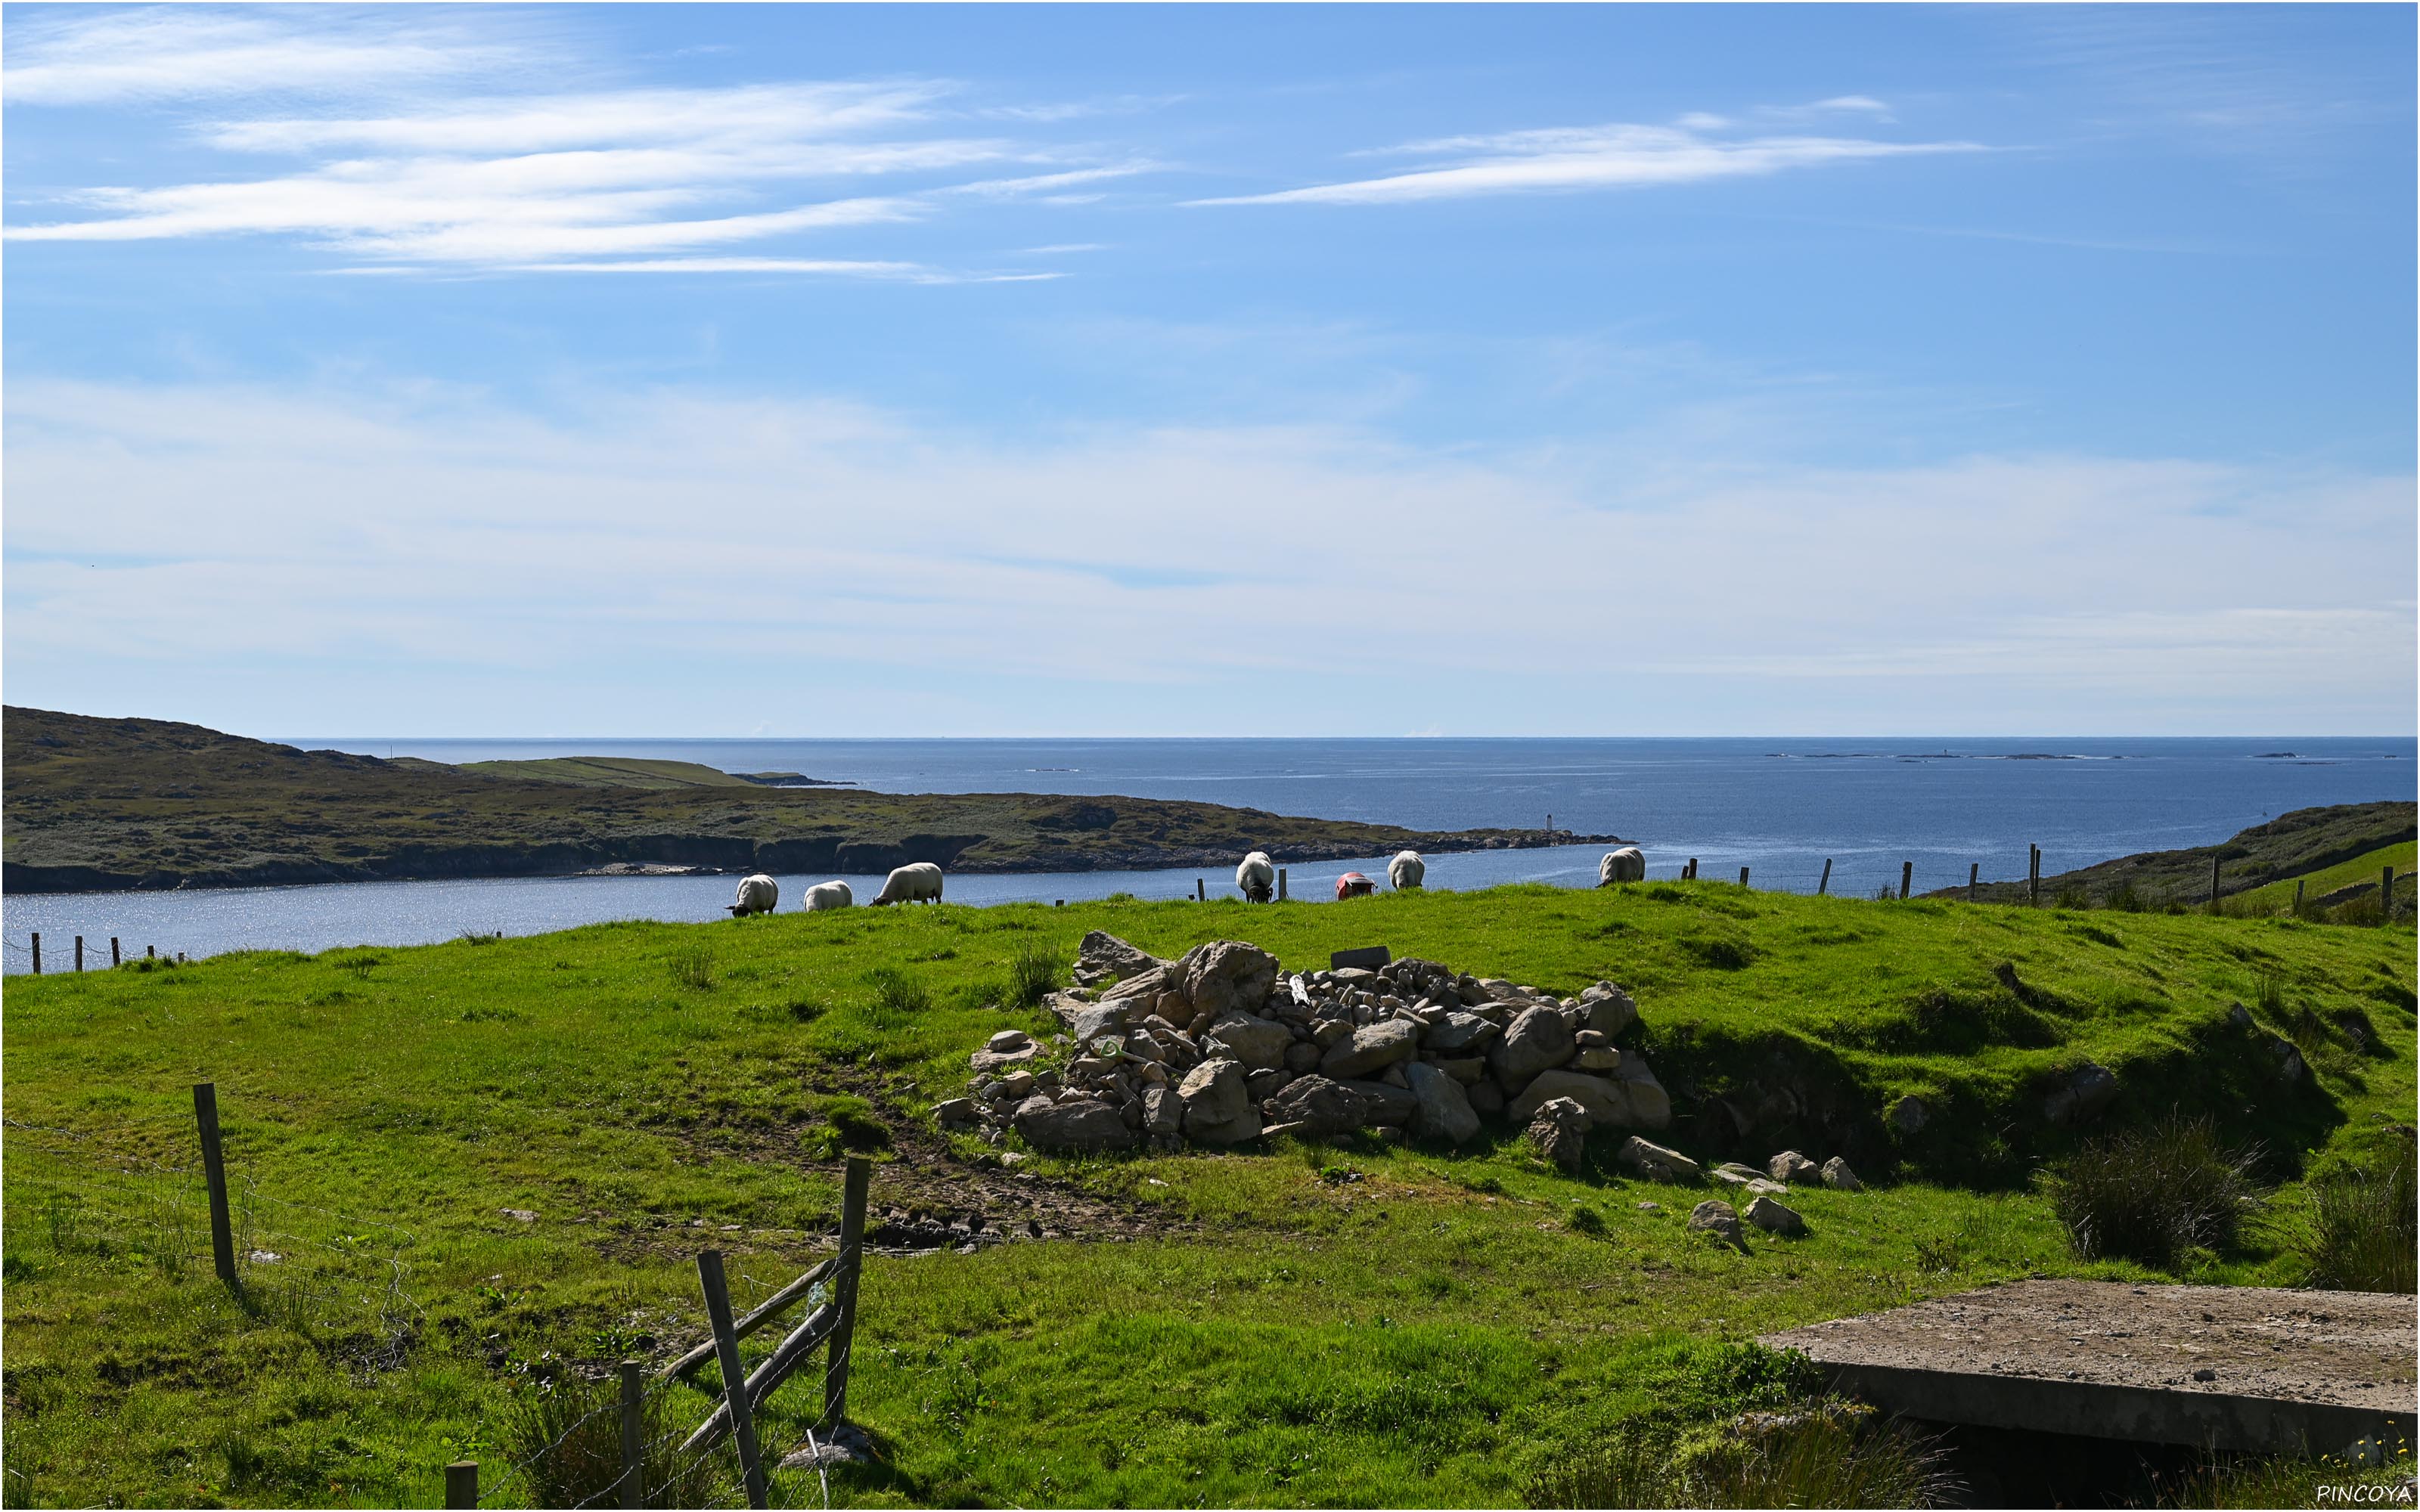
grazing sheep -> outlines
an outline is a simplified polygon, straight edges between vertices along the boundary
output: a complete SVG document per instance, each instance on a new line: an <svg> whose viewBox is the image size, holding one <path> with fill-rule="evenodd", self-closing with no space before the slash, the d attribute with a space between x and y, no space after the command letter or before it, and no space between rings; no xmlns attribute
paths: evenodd
<svg viewBox="0 0 2420 1512"><path fill-rule="evenodd" d="M1339 876L1336 885L1336 898L1341 901L1350 898L1370 896L1374 893L1375 885L1367 875L1357 872L1351 872Z"/></svg>
<svg viewBox="0 0 2420 1512"><path fill-rule="evenodd" d="M889 874L879 896L873 901L873 907L901 903L921 902L937 903L941 901L943 890L943 873L940 867L932 863L914 863L892 870Z"/></svg>
<svg viewBox="0 0 2420 1512"><path fill-rule="evenodd" d="M1618 883L1643 881L1645 872L1645 863L1642 851L1635 846L1625 846L1604 855L1600 864L1600 887Z"/></svg>
<svg viewBox="0 0 2420 1512"><path fill-rule="evenodd" d="M805 911L821 911L851 907L854 903L853 892L846 883L836 880L809 887L803 895L803 907Z"/></svg>
<svg viewBox="0 0 2420 1512"><path fill-rule="evenodd" d="M780 892L774 877L760 872L744 877L737 886L735 903L727 908L736 917L774 912Z"/></svg>
<svg viewBox="0 0 2420 1512"><path fill-rule="evenodd" d="M1250 853L1239 863L1235 872L1236 885L1249 903L1268 903L1272 898L1275 881L1275 869L1272 859L1266 853L1257 850Z"/></svg>
<svg viewBox="0 0 2420 1512"><path fill-rule="evenodd" d="M1396 854L1389 861L1388 871L1390 886L1397 890L1418 889L1423 887L1425 869L1424 859L1416 852L1406 849Z"/></svg>

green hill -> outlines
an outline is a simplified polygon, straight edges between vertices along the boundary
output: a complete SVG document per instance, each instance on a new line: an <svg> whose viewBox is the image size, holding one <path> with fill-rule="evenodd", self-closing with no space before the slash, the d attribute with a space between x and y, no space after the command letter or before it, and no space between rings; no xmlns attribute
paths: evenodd
<svg viewBox="0 0 2420 1512"><path fill-rule="evenodd" d="M2091 866L2043 875L2040 899L2096 907L2163 907L2171 903L2198 904L2210 900L2211 861L2219 862L2222 898L2285 881L2301 876L2335 866L2415 837L2420 808L2412 802L2381 802L2295 810L2213 845L2132 855ZM2028 900L2026 882L1982 883L1977 896L1986 902L2017 903ZM1961 887L1933 891L1935 897L1965 896Z"/></svg>
<svg viewBox="0 0 2420 1512"><path fill-rule="evenodd" d="M9 980L5 1216L11 1494L39 1504L433 1504L444 1462L472 1457L506 1504L531 1494L502 1476L529 1443L515 1424L628 1354L662 1360L705 1336L692 1256L721 1247L749 1304L820 1252L845 1149L874 1152L877 1243L940 1251L868 1263L850 1404L882 1460L831 1476L834 1504L1519 1504L1532 1474L1583 1454L1637 1414L1724 1400L1745 1365L1724 1346L1757 1333L2031 1273L2277 1284L2302 1278L2303 1177L2405 1137L2415 1100L2412 929L1791 897L1699 882L1587 891L1522 887L1315 906L1169 903L796 913L701 925L625 924L417 949L235 954L190 965ZM1066 1162L938 1135L927 1115L994 1031L1056 1027L1010 987L1026 961L1055 978L1093 927L1169 957L1208 938L1250 938L1296 966L1368 943L1566 993L1604 977L1630 987L1642 1015L1622 1043L1649 1057L1676 1100L1670 1143L1703 1158L1847 1154L1872 1190L1793 1189L1811 1233L1732 1251L1693 1242L1683 1220L1705 1191L1629 1181L1596 1152L1576 1178L1539 1165L1510 1131L1453 1153L1374 1142ZM2261 1179L2284 1184L2237 1245L2166 1273L2072 1258L2029 1174L2081 1136L2048 1120L2041 1093L2087 1058L2118 1079L2106 1127L2203 1112L2262 1150ZM192 1168L190 1083L218 1083L248 1256L240 1304L212 1280ZM817 1407L812 1381L770 1399L762 1436L776 1454L799 1444ZM1052 1236L955 1252L947 1226L970 1220ZM705 1416L712 1371L671 1396L676 1429ZM1935 1110L1913 1134L1880 1115L1910 1093ZM776 1502L820 1504L813 1473L787 1472Z"/></svg>
<svg viewBox="0 0 2420 1512"><path fill-rule="evenodd" d="M911 861L932 861L960 872L1121 870L1195 866L1226 874L1247 851L1264 848L1280 862L1382 855L1405 847L1439 852L1609 839L1530 830L1421 831L1187 802L1015 794L892 795L839 786L783 787L685 764L590 757L454 765L296 748L165 721L98 718L10 706L0 718L7 809L0 886L12 892L235 886L368 879L566 874L618 863L659 863L736 872L877 873Z"/></svg>

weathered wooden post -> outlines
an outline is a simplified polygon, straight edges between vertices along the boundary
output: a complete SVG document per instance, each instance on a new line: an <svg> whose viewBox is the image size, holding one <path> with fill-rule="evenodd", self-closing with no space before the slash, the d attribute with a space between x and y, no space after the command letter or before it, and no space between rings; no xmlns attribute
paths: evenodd
<svg viewBox="0 0 2420 1512"><path fill-rule="evenodd" d="M871 1170L870 1161L858 1156L847 1163L840 1241L840 1265L833 1297L839 1317L830 1339L824 1424L834 1430L845 1420L849 1356L853 1344L855 1308L861 1268L865 1208Z"/></svg>
<svg viewBox="0 0 2420 1512"><path fill-rule="evenodd" d="M721 1256L720 1251L709 1250L699 1253L697 1265L712 1327L727 1411L741 1461L744 1481L751 1506L761 1509L768 1505L768 1490L761 1462L733 1321Z"/></svg>
<svg viewBox="0 0 2420 1512"><path fill-rule="evenodd" d="M193 1088L209 1205L214 1259L218 1277L232 1289L238 1287L231 1227L214 1082L196 1083Z"/></svg>
<svg viewBox="0 0 2420 1512"><path fill-rule="evenodd" d="M80 973L84 970L84 935L73 935L72 953L73 971Z"/></svg>
<svg viewBox="0 0 2420 1512"><path fill-rule="evenodd" d="M1740 871L1739 885L1744 888L1747 887L1750 874L1750 867L1743 866Z"/></svg>
<svg viewBox="0 0 2420 1512"><path fill-rule="evenodd" d="M1833 866L1832 858L1827 857L1823 864L1822 874L1819 880L1818 896L1825 896L1828 888L1828 881Z"/></svg>
<svg viewBox="0 0 2420 1512"><path fill-rule="evenodd" d="M2298 917L2302 914L2304 907L2305 878L2296 878L2292 909L2294 915Z"/></svg>
<svg viewBox="0 0 2420 1512"><path fill-rule="evenodd" d="M448 1509L475 1508L478 1504L478 1467L475 1460L464 1460L449 1463L445 1469L445 1504Z"/></svg>
<svg viewBox="0 0 2420 1512"><path fill-rule="evenodd" d="M1979 876L1979 862L1970 862L1970 876L1968 887L1968 896L1970 903L1977 901Z"/></svg>
<svg viewBox="0 0 2420 1512"><path fill-rule="evenodd" d="M2029 906L2039 906L2041 854L2039 845L2030 845L2029 874Z"/></svg>
<svg viewBox="0 0 2420 1512"><path fill-rule="evenodd" d="M620 1456L622 1470L618 1504L627 1510L644 1506L646 1490L643 1483L643 1411L644 1391L643 1383L644 1362L625 1359L619 1365L620 1400Z"/></svg>
<svg viewBox="0 0 2420 1512"><path fill-rule="evenodd" d="M156 959L156 946L146 945L146 960Z"/></svg>
<svg viewBox="0 0 2420 1512"><path fill-rule="evenodd" d="M1206 886L1203 878L1197 877L1196 897L1196 902L1206 902Z"/></svg>
<svg viewBox="0 0 2420 1512"><path fill-rule="evenodd" d="M1899 894L1900 900L1906 901L1910 895L1913 864L1911 859L1902 863L1902 875Z"/></svg>
<svg viewBox="0 0 2420 1512"><path fill-rule="evenodd" d="M41 937L39 932L31 933L32 974L40 975L42 970L41 956Z"/></svg>
<svg viewBox="0 0 2420 1512"><path fill-rule="evenodd" d="M121 964L121 957L119 937L112 936L110 942L112 968L116 968Z"/></svg>
<svg viewBox="0 0 2420 1512"><path fill-rule="evenodd" d="M1280 903L1288 899L1287 882L1287 869L1280 866L1277 870L1277 898Z"/></svg>
<svg viewBox="0 0 2420 1512"><path fill-rule="evenodd" d="M1683 876L1684 880L1695 880L1698 874L1699 861L1697 857L1689 857L1685 867Z"/></svg>

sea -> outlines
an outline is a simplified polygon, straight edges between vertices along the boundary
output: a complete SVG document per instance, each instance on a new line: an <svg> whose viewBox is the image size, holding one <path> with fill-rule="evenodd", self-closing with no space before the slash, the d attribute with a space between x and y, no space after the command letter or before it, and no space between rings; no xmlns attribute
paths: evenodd
<svg viewBox="0 0 2420 1512"><path fill-rule="evenodd" d="M1865 739L1828 738L580 740L292 739L299 746L453 763L584 754L682 760L735 772L785 771L881 792L1112 795L1178 799L1435 830L1503 826L1617 835L1644 848L1651 878L1675 876L1694 857L1700 876L1795 892L1815 891L1828 859L1832 893L1871 897L1913 863L1915 890L2025 875L2029 845L2040 845L2050 873L2136 852L2210 843L2296 808L2415 797L2415 743L2381 737ZM128 954L416 944L473 933L527 934L611 919L705 920L722 917L736 880L725 875L404 881L253 888L11 896L0 903L0 951L10 973L28 968L30 933L42 933L46 971L70 968L74 936L85 938L86 964L106 964L112 936ZM1175 871L951 875L951 903L1079 902L1124 892L1149 899L1233 895L1231 872ZM1517 881L1592 887L1603 844L1429 856L1427 886L1461 890ZM1289 895L1304 902L1332 901L1335 875L1354 869L1383 879L1384 856L1290 866ZM779 877L784 908L824 875ZM861 899L880 887L879 876L850 877Z"/></svg>

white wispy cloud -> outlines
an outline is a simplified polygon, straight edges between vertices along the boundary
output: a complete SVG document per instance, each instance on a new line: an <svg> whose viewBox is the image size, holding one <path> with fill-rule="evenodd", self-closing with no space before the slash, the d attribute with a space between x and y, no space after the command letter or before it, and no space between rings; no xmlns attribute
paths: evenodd
<svg viewBox="0 0 2420 1512"><path fill-rule="evenodd" d="M672 271L664 255L744 246L751 255L685 259L677 270L842 272L937 282L1040 276L939 270L901 256L838 257L775 244L844 228L935 219L951 201L1066 199L1061 192L1156 171L1152 162L952 129L954 85L937 80L804 81L684 88L530 88L527 68L504 81L473 65L513 51L413 11L371 22L298 8L289 12L143 11L46 22L29 44L11 32L10 103L58 104L149 93L207 113L183 124L184 137L230 157L226 172L181 182L70 187L17 200L5 236L20 241L106 242L238 235L285 238L391 272L407 267L524 272L560 262L589 271ZM306 79L317 88L271 112L228 113L225 99L250 100ZM216 86L175 87L171 61L189 54L209 60ZM295 160L268 175L239 171L245 158ZM839 185L880 185L880 193L829 193Z"/></svg>
<svg viewBox="0 0 2420 1512"><path fill-rule="evenodd" d="M1442 158L1446 161L1400 173L1266 193L1194 200L1195 205L1287 204L1387 204L1484 194L1634 188L1758 176L1887 158L1981 151L1981 145L1958 141L1911 143L1833 135L1729 135L1730 120L1698 114L1669 125L1621 124L1530 130L1428 139L1379 150L1384 153Z"/></svg>

